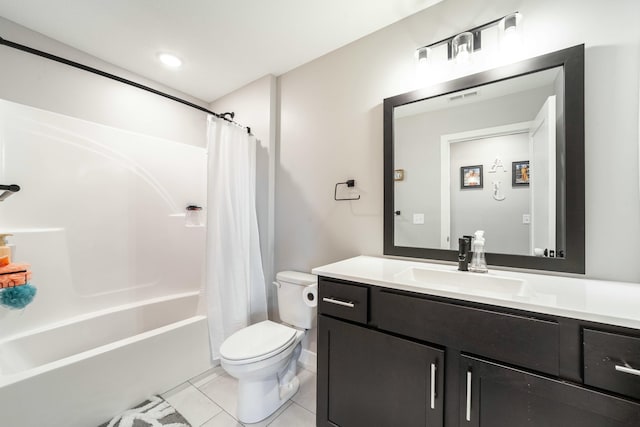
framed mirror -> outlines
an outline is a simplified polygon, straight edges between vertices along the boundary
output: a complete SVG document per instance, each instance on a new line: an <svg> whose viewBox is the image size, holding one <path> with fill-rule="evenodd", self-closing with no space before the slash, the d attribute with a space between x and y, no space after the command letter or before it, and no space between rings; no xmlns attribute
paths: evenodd
<svg viewBox="0 0 640 427"><path fill-rule="evenodd" d="M485 232L488 265L577 273L585 272L584 157L584 44L573 47L385 99L384 108L384 254L451 261L457 261L458 239L481 229Z"/></svg>

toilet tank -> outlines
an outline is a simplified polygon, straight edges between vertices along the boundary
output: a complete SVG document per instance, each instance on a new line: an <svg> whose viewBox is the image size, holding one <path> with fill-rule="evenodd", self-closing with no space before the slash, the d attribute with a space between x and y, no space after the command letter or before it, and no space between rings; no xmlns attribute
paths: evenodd
<svg viewBox="0 0 640 427"><path fill-rule="evenodd" d="M278 273L276 277L278 304L279 314L281 321L295 327L306 329L311 329L313 318L315 314L315 308L307 306L304 301L303 292L307 286L317 283L317 277L311 274L292 271L284 271Z"/></svg>

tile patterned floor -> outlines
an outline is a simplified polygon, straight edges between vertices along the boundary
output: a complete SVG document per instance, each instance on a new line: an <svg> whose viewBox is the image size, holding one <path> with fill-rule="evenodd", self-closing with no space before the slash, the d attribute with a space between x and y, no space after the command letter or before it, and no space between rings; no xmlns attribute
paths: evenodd
<svg viewBox="0 0 640 427"><path fill-rule="evenodd" d="M197 376L161 395L172 405L195 427L292 427L315 427L316 397L316 374L301 368L297 369L300 386L298 392L275 413L261 422L253 424L242 424L235 418L237 399L237 380L230 376L219 366Z"/></svg>

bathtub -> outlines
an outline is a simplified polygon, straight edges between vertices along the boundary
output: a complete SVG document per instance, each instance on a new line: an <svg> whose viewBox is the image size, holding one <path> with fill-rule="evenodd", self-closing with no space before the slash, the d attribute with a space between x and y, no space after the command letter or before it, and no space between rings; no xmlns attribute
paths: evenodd
<svg viewBox="0 0 640 427"><path fill-rule="evenodd" d="M163 392L210 368L210 356L206 316L197 314L199 292L187 292L142 301L82 315L55 324L0 340L0 425L16 427L90 427L97 426L149 396Z"/></svg>

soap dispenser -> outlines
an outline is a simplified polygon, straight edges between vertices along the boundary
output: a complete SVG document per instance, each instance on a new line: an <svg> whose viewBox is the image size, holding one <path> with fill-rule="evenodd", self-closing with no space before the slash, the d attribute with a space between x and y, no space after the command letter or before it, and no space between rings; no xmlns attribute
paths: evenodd
<svg viewBox="0 0 640 427"><path fill-rule="evenodd" d="M11 249L7 241L7 237L13 235L6 233L0 233L0 262L4 265L11 263Z"/></svg>
<svg viewBox="0 0 640 427"><path fill-rule="evenodd" d="M469 270L473 272L486 273L488 270L485 258L484 244L485 246L484 232L483 230L479 230L474 233L474 237L472 245L473 254Z"/></svg>
<svg viewBox="0 0 640 427"><path fill-rule="evenodd" d="M472 236L466 236L466 235L459 239L458 262L458 271L469 271L469 266L472 254L471 249Z"/></svg>

